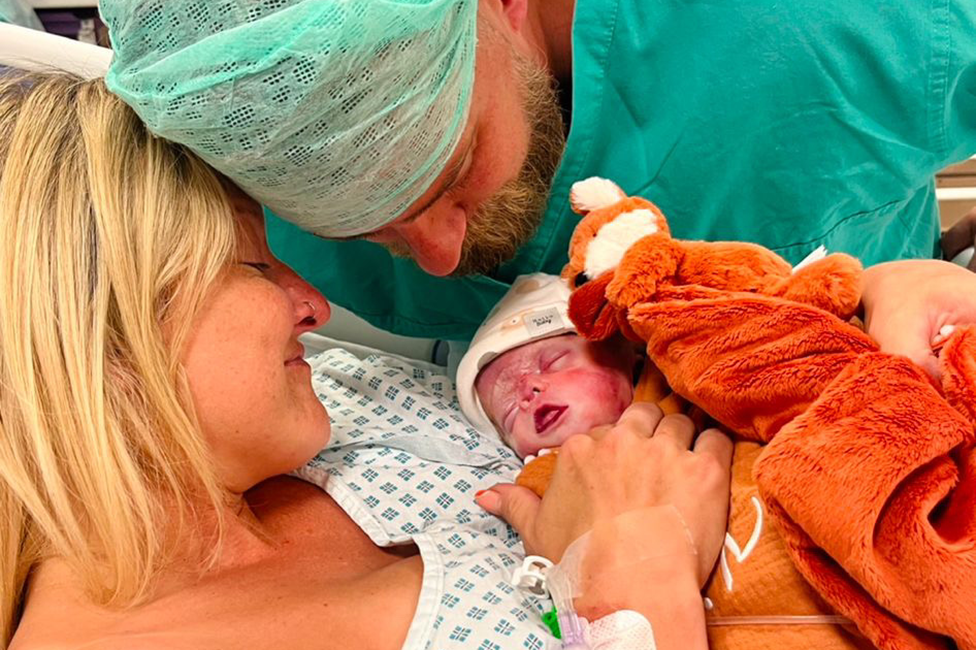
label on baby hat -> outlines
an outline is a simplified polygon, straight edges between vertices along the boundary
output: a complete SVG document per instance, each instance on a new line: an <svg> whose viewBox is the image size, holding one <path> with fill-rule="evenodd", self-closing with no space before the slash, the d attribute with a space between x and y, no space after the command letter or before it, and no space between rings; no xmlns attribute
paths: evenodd
<svg viewBox="0 0 976 650"><path fill-rule="evenodd" d="M529 312L523 316L523 322L529 335L534 338L540 337L555 331L566 329L559 311L556 307L551 307L547 309Z"/></svg>

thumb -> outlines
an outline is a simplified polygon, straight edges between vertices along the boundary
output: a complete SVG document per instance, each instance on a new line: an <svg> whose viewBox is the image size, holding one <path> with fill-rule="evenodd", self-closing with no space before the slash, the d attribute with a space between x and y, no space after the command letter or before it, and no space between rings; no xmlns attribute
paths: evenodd
<svg viewBox="0 0 976 650"><path fill-rule="evenodd" d="M932 349L932 333L926 318L917 316L889 315L885 319L883 325L874 327L868 326L868 334L876 340L883 352L904 356L925 370L934 379L939 379L940 373L937 359Z"/></svg>
<svg viewBox="0 0 976 650"><path fill-rule="evenodd" d="M893 340L887 345L881 345L882 351L907 357L911 361L920 367L935 380L939 380L941 373L937 358L931 347L931 341L927 341L923 335L913 336Z"/></svg>
<svg viewBox="0 0 976 650"><path fill-rule="evenodd" d="M476 503L488 512L504 519L518 532L528 547L533 545L529 542L534 541L533 524L536 520L541 501L537 495L527 488L510 484L498 484L489 489L478 493L475 498Z"/></svg>

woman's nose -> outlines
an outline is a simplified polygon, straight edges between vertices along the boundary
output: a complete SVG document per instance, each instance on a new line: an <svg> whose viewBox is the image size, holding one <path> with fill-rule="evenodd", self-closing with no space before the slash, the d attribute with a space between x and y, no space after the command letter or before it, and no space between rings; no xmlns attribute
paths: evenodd
<svg viewBox="0 0 976 650"><path fill-rule="evenodd" d="M295 326L299 333L310 331L322 326L328 321L331 315L331 308L325 297L316 289L296 273L289 267L282 265L282 271L278 279L279 284L287 293L292 303L295 313Z"/></svg>
<svg viewBox="0 0 976 650"><path fill-rule="evenodd" d="M310 291L304 293L298 300L296 304L296 328L300 334L323 326L330 318L331 314L330 305L322 294L309 285Z"/></svg>

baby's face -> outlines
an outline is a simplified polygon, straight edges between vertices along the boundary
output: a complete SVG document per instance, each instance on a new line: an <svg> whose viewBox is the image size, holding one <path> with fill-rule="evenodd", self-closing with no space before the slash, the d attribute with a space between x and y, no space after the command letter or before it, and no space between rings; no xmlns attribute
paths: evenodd
<svg viewBox="0 0 976 650"><path fill-rule="evenodd" d="M588 432L595 427L616 422L633 398L633 370L636 355L626 342L592 343L575 335L565 335L541 340L510 350L492 361L477 377L475 387L483 407L506 441L521 458L543 449L560 446L569 436Z"/></svg>

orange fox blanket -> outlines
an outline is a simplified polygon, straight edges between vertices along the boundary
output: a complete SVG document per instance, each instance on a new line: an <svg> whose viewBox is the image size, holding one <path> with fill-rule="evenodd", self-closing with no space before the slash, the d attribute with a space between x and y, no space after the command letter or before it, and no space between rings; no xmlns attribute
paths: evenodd
<svg viewBox="0 0 976 650"><path fill-rule="evenodd" d="M648 339L648 353L670 380L673 388L742 436L770 442L755 463L754 476L767 512L776 525L798 570L837 612L855 621L862 633L881 649L948 647L937 635L946 635L964 649L976 648L976 463L973 454L972 386L976 386L976 330L955 333L943 351L944 394L919 369L906 360L878 352L861 332L812 308L766 297L734 294L704 296L700 290L666 290L629 310L628 318L635 331ZM784 422L781 413L799 413Z"/></svg>
<svg viewBox="0 0 976 650"><path fill-rule="evenodd" d="M582 335L600 339L618 330L647 343L647 353L677 393L697 405L742 438L766 444L752 465L758 492L798 571L837 613L854 621L861 633L882 650L948 647L947 637L964 650L976 650L976 458L973 453L976 394L976 329L959 330L942 350L943 386L936 386L925 373L905 359L884 354L861 330L845 322L858 298L858 266L844 256L831 256L795 273L782 271L772 253L746 244L710 244L672 241L660 211L648 202L620 195L573 203L587 215L576 230L566 275L580 286L571 299L570 314Z"/></svg>

